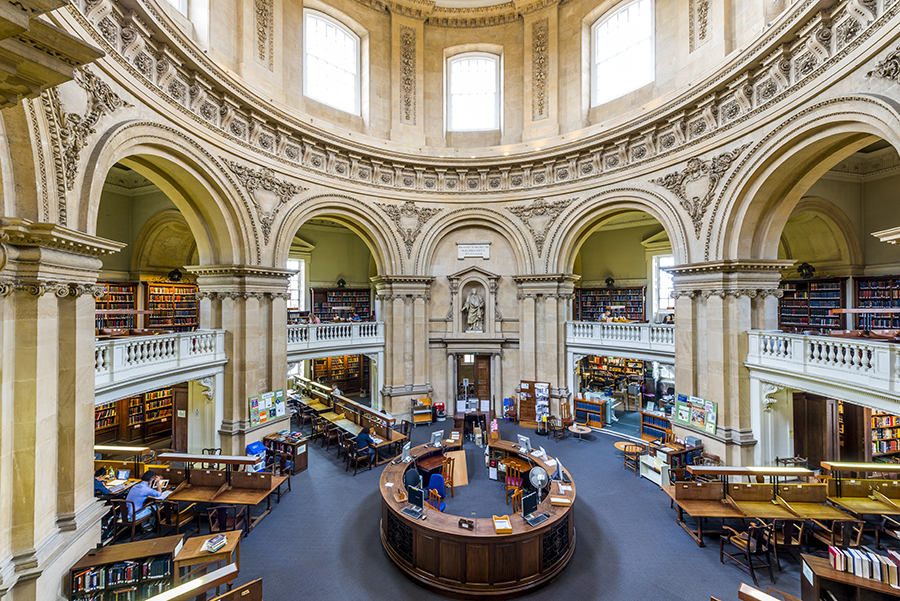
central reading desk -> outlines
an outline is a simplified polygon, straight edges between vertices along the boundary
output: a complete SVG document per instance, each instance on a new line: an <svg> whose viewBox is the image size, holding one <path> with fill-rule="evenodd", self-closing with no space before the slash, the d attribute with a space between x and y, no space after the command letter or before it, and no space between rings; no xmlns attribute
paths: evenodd
<svg viewBox="0 0 900 601"><path fill-rule="evenodd" d="M430 589L462 598L509 597L521 595L550 582L559 575L568 563L575 549L574 508L575 486L572 482L565 484L570 490L561 491L557 482L551 482L542 490L538 513L549 513L550 518L535 527L529 526L519 514L511 515L512 533L496 534L492 518L473 518L474 528L470 531L459 526L461 516L436 511L425 505L426 519L414 519L402 513L408 502L395 500L395 492L405 490L403 477L407 470L416 469L416 463L441 453L444 449L420 445L409 451L414 461L387 465L381 475L380 486L382 497L381 539L388 556L406 575ZM508 441L496 440L490 443L489 450L532 466L541 466L549 474L556 472L556 461L519 452L518 445ZM503 508L503 485L499 482L489 482L497 487L498 509ZM551 505L551 497L567 497L567 505Z"/></svg>

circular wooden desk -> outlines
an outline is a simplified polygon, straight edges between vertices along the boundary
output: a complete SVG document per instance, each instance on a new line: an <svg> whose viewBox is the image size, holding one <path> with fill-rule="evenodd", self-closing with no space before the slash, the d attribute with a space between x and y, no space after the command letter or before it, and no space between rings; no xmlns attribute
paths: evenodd
<svg viewBox="0 0 900 601"><path fill-rule="evenodd" d="M646 447L646 444L632 441L618 441L614 443L614 447L618 450L624 452L627 446L639 446Z"/></svg>
<svg viewBox="0 0 900 601"><path fill-rule="evenodd" d="M560 493L558 483L551 483L545 491L537 512L550 514L550 518L535 528L530 526L518 515L511 515L512 534L496 534L491 517L474 519L474 530L459 528L460 516L437 512L425 506L426 519L412 519L401 512L409 503L395 501L394 492L404 489L403 476L414 464L387 464L380 478L382 500L381 539L388 556L407 576L433 591L459 598L512 597L524 594L547 584L559 575L571 559L575 546L574 512L575 484L570 482L571 491ZM556 469L556 465L549 465L541 458L520 454L515 443L499 440L489 445L492 450L499 450L542 467L551 475ZM420 445L410 451L419 460L442 451ZM552 506L548 492L556 496L568 496L572 503L567 506ZM497 483L499 501L502 486Z"/></svg>
<svg viewBox="0 0 900 601"><path fill-rule="evenodd" d="M574 434L577 438L578 442L591 442L584 439L582 435L591 433L592 429L589 427L577 424L573 424L567 429Z"/></svg>

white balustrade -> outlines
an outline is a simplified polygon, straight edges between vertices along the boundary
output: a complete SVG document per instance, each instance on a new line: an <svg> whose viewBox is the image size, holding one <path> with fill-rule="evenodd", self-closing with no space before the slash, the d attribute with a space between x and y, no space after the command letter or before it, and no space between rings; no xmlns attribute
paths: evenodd
<svg viewBox="0 0 900 601"><path fill-rule="evenodd" d="M288 326L287 339L287 350L290 361L292 354L300 354L310 352L334 352L342 354L351 354L363 352L371 352L380 346L384 346L384 322L349 322L347 323L297 324Z"/></svg>
<svg viewBox="0 0 900 601"><path fill-rule="evenodd" d="M674 359L674 325L642 323L591 322L573 321L567 323L567 334L566 343L570 350L581 352L594 352L598 354L611 354L615 352L626 353L644 351L651 353L654 359Z"/></svg>

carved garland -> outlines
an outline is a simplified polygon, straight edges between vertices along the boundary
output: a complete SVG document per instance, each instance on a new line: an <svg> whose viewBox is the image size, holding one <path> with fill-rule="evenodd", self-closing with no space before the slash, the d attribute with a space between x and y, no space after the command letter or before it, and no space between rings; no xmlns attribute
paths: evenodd
<svg viewBox="0 0 900 601"><path fill-rule="evenodd" d="M227 165L247 191L258 215L266 244L268 244L272 226L278 213L282 206L290 201L295 195L307 191L309 188L277 179L272 170L263 168L258 171L222 157L223 162ZM272 210L267 212L262 207L256 195L259 189L271 192L277 197L278 202Z"/></svg>
<svg viewBox="0 0 900 601"><path fill-rule="evenodd" d="M521 219L533 236L539 257L541 256L547 233L555 220L577 197L549 202L542 198L535 199L529 206L506 207L506 209ZM535 217L543 219L543 227L532 221Z"/></svg>
<svg viewBox="0 0 900 601"><path fill-rule="evenodd" d="M536 121L548 118L547 85L549 57L549 20L545 18L533 23L532 28L532 120Z"/></svg>
<svg viewBox="0 0 900 601"><path fill-rule="evenodd" d="M723 153L710 160L704 161L697 157L690 158L684 170L671 173L661 178L650 181L664 187L676 195L693 223L696 237L699 241L705 213L713 198L722 176L743 151L750 146L749 142L732 151ZM691 184L705 178L707 182L705 193L702 197L694 195L688 198L687 188Z"/></svg>
<svg viewBox="0 0 900 601"><path fill-rule="evenodd" d="M416 33L414 29L404 26L400 26L400 61L401 93L401 122L408 125L416 125Z"/></svg>
<svg viewBox="0 0 900 601"><path fill-rule="evenodd" d="M421 231L424 224L433 216L440 212L442 208L423 208L417 207L413 201L407 201L402 205L398 206L389 204L374 203L384 211L394 224L398 232L404 241L408 258L411 258L411 251L415 241ZM404 227L404 221L410 221L415 218L415 225L411 227Z"/></svg>
<svg viewBox="0 0 900 601"><path fill-rule="evenodd" d="M272 9L271 4L272 0L255 0L258 56L260 61L266 62L267 52L269 48L268 57L268 64L270 71L273 67L273 59L271 51L272 43Z"/></svg>
<svg viewBox="0 0 900 601"><path fill-rule="evenodd" d="M886 56L884 60L878 62L874 70L868 72L866 77L875 77L887 79L896 82L900 76L900 46Z"/></svg>

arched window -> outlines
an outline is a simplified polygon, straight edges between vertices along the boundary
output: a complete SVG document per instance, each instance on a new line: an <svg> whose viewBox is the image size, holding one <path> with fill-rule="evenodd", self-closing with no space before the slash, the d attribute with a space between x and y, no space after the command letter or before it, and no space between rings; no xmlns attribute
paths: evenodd
<svg viewBox="0 0 900 601"><path fill-rule="evenodd" d="M654 37L653 0L638 0L615 9L592 26L592 106L612 100L649 83L654 80Z"/></svg>
<svg viewBox="0 0 900 601"><path fill-rule="evenodd" d="M321 13L305 9L304 48L304 94L312 99L355 115L360 115L360 38L341 23Z"/></svg>
<svg viewBox="0 0 900 601"><path fill-rule="evenodd" d="M479 131L500 129L500 61L497 55L485 53L467 53L454 56L448 60L448 93L447 97L448 109L447 114L449 131Z"/></svg>
<svg viewBox="0 0 900 601"><path fill-rule="evenodd" d="M188 0L168 0L170 4L176 8L179 12L186 16L188 15Z"/></svg>

